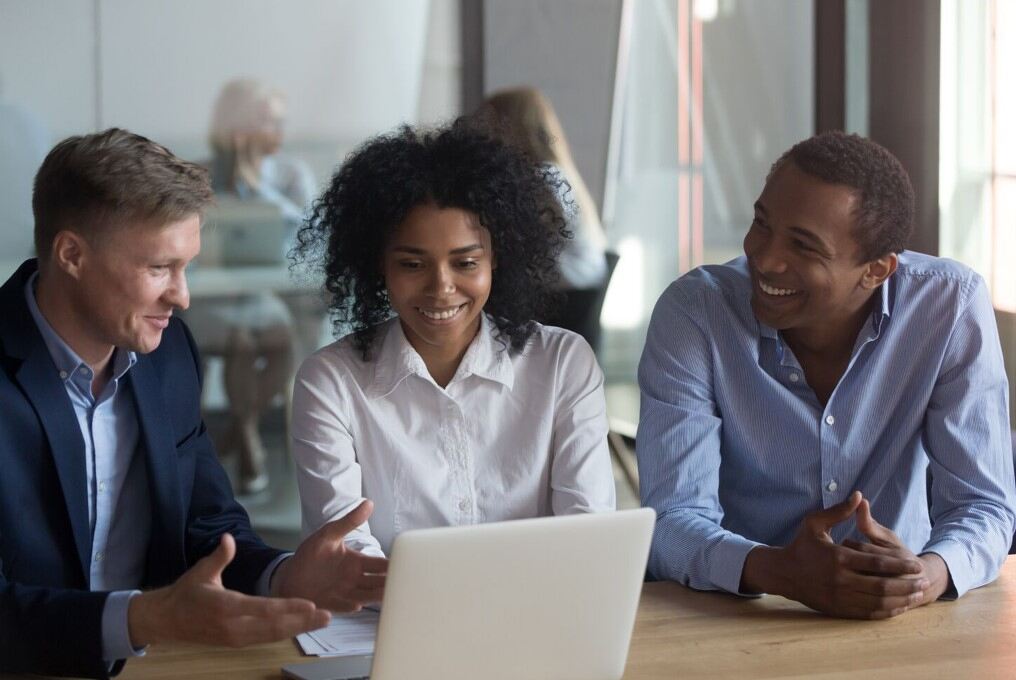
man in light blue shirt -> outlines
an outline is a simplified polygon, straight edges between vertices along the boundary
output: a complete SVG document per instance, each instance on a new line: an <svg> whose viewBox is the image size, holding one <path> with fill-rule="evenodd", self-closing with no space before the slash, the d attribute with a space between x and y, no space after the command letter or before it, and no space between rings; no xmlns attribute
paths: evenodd
<svg viewBox="0 0 1016 680"><path fill-rule="evenodd" d="M855 135L826 133L797 144L775 163L755 207L755 216L744 241L745 256L725 265L700 267L670 285L656 305L639 371L642 400L637 445L643 503L659 513L648 569L656 578L676 580L691 587L743 594L777 593L834 616L884 619L945 596L957 597L996 578L1012 540L1016 494L1008 428L1008 391L990 298L982 278L959 263L904 251L912 229L914 195L905 171L886 149ZM931 471L930 517L925 481Z"/></svg>

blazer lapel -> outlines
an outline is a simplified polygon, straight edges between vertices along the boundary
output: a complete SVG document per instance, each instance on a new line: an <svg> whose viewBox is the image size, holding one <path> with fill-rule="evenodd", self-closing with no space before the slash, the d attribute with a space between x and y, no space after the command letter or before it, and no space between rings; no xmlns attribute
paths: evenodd
<svg viewBox="0 0 1016 680"><path fill-rule="evenodd" d="M50 445L52 456L60 482L85 582L89 582L91 554L91 533L89 521L86 481L85 448L78 420L54 363L40 337L34 349L18 369L15 377L39 416Z"/></svg>
<svg viewBox="0 0 1016 680"><path fill-rule="evenodd" d="M128 373L137 409L142 442L146 458L149 488L152 492L152 523L151 548L163 556L181 562L177 564L149 565L149 570L165 567L178 573L184 565L184 510L181 496L174 435L166 419L166 409L163 401L161 387L150 357L139 354L137 362Z"/></svg>

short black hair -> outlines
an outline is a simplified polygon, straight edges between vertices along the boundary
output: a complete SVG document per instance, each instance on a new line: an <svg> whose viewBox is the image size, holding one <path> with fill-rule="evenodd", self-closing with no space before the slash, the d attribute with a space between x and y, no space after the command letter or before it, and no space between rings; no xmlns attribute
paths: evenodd
<svg viewBox="0 0 1016 680"><path fill-rule="evenodd" d="M308 264L322 267L335 331L351 328L364 359L368 360L377 325L393 315L382 274L383 253L392 234L415 206L431 203L441 208L456 208L471 212L490 233L495 262L490 295L484 309L493 319L507 348L520 351L535 330L533 319L546 317L557 306L560 295L553 290L558 276L556 260L565 239L570 237L557 196L563 181L552 168L536 162L517 149L496 138L480 119L463 117L444 127L428 130L403 126L396 132L370 139L345 158L299 232L291 257L295 265Z"/></svg>
<svg viewBox="0 0 1016 680"><path fill-rule="evenodd" d="M899 253L904 250L912 235L915 210L914 192L909 176L897 158L884 147L865 137L840 131L828 131L795 144L773 164L769 174L770 178L788 160L802 171L825 182L847 186L855 190L859 198L856 214L855 235L860 247L862 261L870 261L890 253Z"/></svg>

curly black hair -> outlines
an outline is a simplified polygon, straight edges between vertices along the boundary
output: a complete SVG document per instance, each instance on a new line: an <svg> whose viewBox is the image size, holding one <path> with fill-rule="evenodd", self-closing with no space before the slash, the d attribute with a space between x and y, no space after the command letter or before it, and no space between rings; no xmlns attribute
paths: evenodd
<svg viewBox="0 0 1016 680"><path fill-rule="evenodd" d="M472 212L489 232L496 261L489 298L484 309L494 319L503 346L519 352L535 329L533 319L548 317L560 300L553 288L558 276L556 259L565 239L570 237L557 196L563 181L554 170L535 162L515 147L499 140L487 121L462 117L446 127L426 130L403 126L398 131L369 139L344 160L299 232L291 257L294 265L307 264L323 269L333 324L337 336L344 327L355 332L355 346L368 361L377 325L393 315L383 278L382 259L390 237L415 206L431 203L443 208L457 208Z"/></svg>
<svg viewBox="0 0 1016 680"><path fill-rule="evenodd" d="M800 142L784 153L773 165L769 173L770 177L788 160L805 173L828 183L845 185L856 190L859 196L855 234L860 247L862 261L870 261L891 253L898 253L905 249L912 233L915 210L914 191L909 177L899 160L883 147L870 139L840 131L828 131Z"/></svg>

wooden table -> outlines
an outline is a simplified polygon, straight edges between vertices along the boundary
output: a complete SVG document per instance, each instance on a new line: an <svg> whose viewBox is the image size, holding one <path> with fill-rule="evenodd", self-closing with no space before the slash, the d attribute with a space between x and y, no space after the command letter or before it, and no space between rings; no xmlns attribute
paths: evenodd
<svg viewBox="0 0 1016 680"><path fill-rule="evenodd" d="M1009 559L998 582L970 592L959 601L934 603L891 620L874 622L837 620L821 616L796 603L774 596L745 600L724 594L695 592L671 583L649 583L644 587L624 679L729 678L1008 678L1016 678L1016 558ZM145 658L131 660L120 677L126 680L166 678L279 678L281 665L310 659L302 656L292 640L243 650L230 650L185 646L153 648Z"/></svg>

